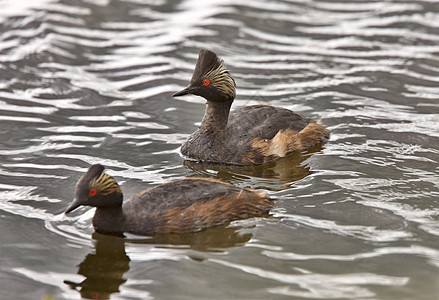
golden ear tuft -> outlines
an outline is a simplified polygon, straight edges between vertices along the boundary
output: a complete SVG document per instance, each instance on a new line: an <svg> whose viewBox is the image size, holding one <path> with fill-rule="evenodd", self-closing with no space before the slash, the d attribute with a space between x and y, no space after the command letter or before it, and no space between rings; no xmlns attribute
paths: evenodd
<svg viewBox="0 0 439 300"><path fill-rule="evenodd" d="M90 188L94 188L99 191L100 194L107 195L116 192L121 193L121 190L115 179L103 172L99 176L92 179L89 184Z"/></svg>

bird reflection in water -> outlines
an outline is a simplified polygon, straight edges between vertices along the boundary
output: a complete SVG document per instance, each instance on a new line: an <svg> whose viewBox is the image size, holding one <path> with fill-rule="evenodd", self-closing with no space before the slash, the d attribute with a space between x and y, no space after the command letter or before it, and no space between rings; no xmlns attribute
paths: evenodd
<svg viewBox="0 0 439 300"><path fill-rule="evenodd" d="M64 282L74 289L79 290L82 298L89 299L108 299L112 293L119 292L119 287L127 280L122 277L129 269L130 260L125 251L125 242L122 237L99 234L94 232L92 236L95 242L95 253L89 253L79 265L78 274L85 276L85 278L80 284L65 280Z"/></svg>
<svg viewBox="0 0 439 300"><path fill-rule="evenodd" d="M257 184L257 188L275 191L290 188L290 183L300 180L313 173L305 162L312 155L322 150L322 146L317 146L303 153L294 153L286 157L280 159L276 161L260 165L255 165L245 166L221 164L209 163L186 160L183 162L184 166L190 169L192 173L191 176L204 177L213 177L220 180L231 183L235 181L245 181L248 177L252 177ZM214 176L212 171L216 172Z"/></svg>
<svg viewBox="0 0 439 300"><path fill-rule="evenodd" d="M226 248L236 247L244 244L252 238L252 234L248 232L240 232L243 227L232 226L225 224L194 233L172 234L167 234L157 235L150 237L131 236L126 237L106 235L95 232L92 236L96 250L87 255L83 261L79 264L77 273L86 278L79 284L65 279L64 283L68 285L73 289L78 290L82 298L87 299L109 299L111 294L119 292L120 286L126 282L124 275L129 269L130 259L127 255L125 249L125 243L138 245L140 244L153 245L158 248L165 248L173 252L173 248L178 249L188 249L205 252L221 252ZM198 257L188 253L192 259L198 261L203 260ZM145 252L151 248L145 247Z"/></svg>
<svg viewBox="0 0 439 300"><path fill-rule="evenodd" d="M252 234L248 232L244 233L240 232L241 227L232 227L228 224L216 226L199 232L191 233L176 233L156 235L147 240L142 239L138 241L143 243L154 244L161 248L175 248L180 249L185 248L198 251L207 252L222 252L224 249L243 245L252 238ZM267 213L267 217L271 217Z"/></svg>

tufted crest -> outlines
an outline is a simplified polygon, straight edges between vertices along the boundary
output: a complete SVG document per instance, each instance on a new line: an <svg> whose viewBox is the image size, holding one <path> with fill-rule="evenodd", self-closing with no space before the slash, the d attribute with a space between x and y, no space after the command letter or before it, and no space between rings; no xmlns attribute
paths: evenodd
<svg viewBox="0 0 439 300"><path fill-rule="evenodd" d="M225 69L223 65L223 60L218 57L215 53L209 50L203 49L202 49L199 54L198 58L193 75L191 80L191 84L199 80L204 77L207 74L213 70L219 69L221 68Z"/></svg>
<svg viewBox="0 0 439 300"><path fill-rule="evenodd" d="M213 52L209 50L204 49L200 51L193 75L191 81L191 85L197 85L204 79L209 79L211 83L212 87L216 88L219 92L223 93L226 97L231 99L235 98L236 94L235 90L236 86L234 79L230 75L229 71L225 67L222 60Z"/></svg>
<svg viewBox="0 0 439 300"><path fill-rule="evenodd" d="M100 172L102 173L98 176L97 177L93 177L89 183L89 187L91 188L93 187L97 189L102 195L107 195L112 193L115 192L121 193L120 187L119 186L115 180L110 176L104 172Z"/></svg>
<svg viewBox="0 0 439 300"><path fill-rule="evenodd" d="M96 178L100 176L103 172L105 168L101 165L99 164L95 164L91 166L90 166L86 173L82 176L81 181L88 182L89 182L94 178Z"/></svg>
<svg viewBox="0 0 439 300"><path fill-rule="evenodd" d="M122 192L119 186L115 180L104 172L104 168L101 164L96 164L91 166L85 174L81 177L76 186L76 194L75 199L71 205L67 208L65 212L68 213L74 210L78 207L82 205L98 207L121 206L123 197Z"/></svg>

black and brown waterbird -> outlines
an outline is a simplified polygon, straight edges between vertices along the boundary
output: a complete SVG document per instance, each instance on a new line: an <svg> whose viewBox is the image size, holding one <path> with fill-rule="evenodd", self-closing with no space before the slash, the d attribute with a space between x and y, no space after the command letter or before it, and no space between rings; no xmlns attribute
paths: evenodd
<svg viewBox="0 0 439 300"><path fill-rule="evenodd" d="M174 97L190 94L201 96L207 100L207 107L200 126L187 140L181 147L181 154L187 158L200 161L240 165L246 165L261 164L276 160L294 152L300 152L326 142L329 137L327 129L316 121L303 117L288 109L266 105L257 105L241 107L230 112L231 106L235 98L235 82L221 59L213 52L209 50L201 50L189 86L173 95Z"/></svg>
<svg viewBox="0 0 439 300"><path fill-rule="evenodd" d="M66 209L65 214L70 212L82 205L96 207L96 211L92 221L97 232L120 235L125 232L141 235L148 235L172 233L195 232L206 228L223 224L234 220L266 215L273 206L273 200L269 198L263 193L246 188L240 188L217 180L198 178L188 178L173 181L150 188L139 193L124 202L122 191L116 180L104 172L104 167L99 164L95 164L80 178L76 186L76 197L72 204Z"/></svg>

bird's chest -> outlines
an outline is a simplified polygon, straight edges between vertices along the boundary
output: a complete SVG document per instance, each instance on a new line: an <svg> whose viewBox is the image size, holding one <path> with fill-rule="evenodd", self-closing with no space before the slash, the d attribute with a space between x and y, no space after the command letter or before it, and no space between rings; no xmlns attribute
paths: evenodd
<svg viewBox="0 0 439 300"><path fill-rule="evenodd" d="M207 130L199 130L189 137L186 142L182 146L181 151L183 155L200 160L207 161L211 161L216 158L223 156L227 152L229 152L227 145L227 136L224 134L219 134L213 131Z"/></svg>

